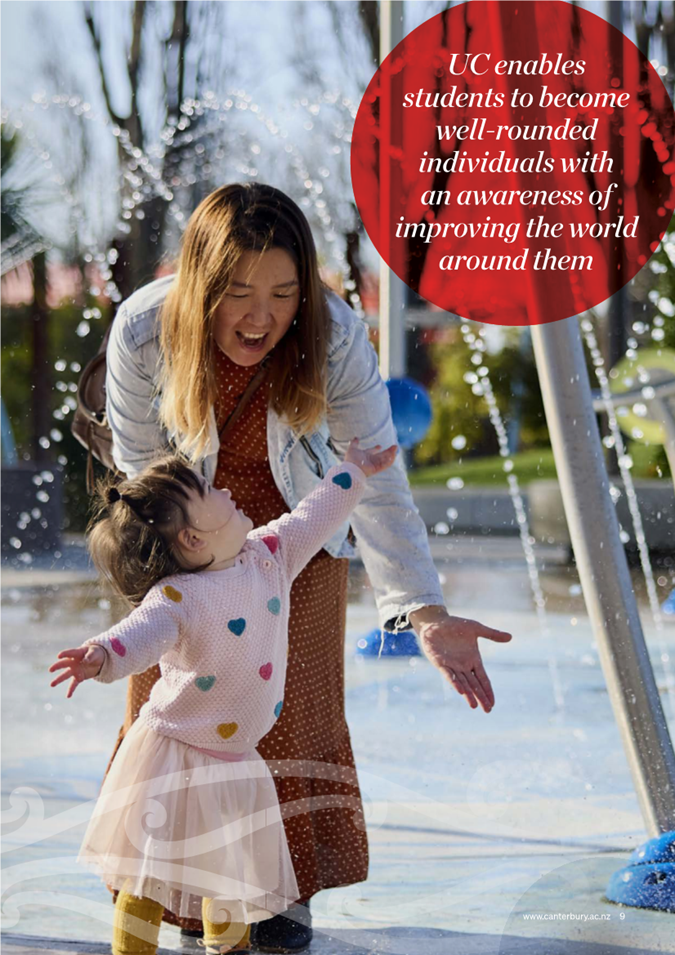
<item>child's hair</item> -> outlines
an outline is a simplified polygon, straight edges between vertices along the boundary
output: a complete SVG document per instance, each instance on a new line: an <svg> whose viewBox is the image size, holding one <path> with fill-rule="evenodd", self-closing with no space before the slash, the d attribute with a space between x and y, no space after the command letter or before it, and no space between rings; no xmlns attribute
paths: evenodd
<svg viewBox="0 0 675 955"><path fill-rule="evenodd" d="M201 481L182 455L171 454L157 459L135 478L121 480L111 475L99 481L96 487L95 510L87 529L89 549L95 566L108 580L116 591L133 606L139 605L152 586L165 577L173 574L198 572L208 567L212 560L197 567L184 565L174 545L179 531L183 528L191 526L186 507L190 491L196 491L203 497L204 491Z"/></svg>

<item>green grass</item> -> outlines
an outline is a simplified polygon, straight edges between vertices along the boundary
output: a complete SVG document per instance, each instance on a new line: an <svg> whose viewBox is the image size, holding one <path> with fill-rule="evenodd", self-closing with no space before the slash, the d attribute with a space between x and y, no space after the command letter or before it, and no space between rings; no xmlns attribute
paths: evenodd
<svg viewBox="0 0 675 955"><path fill-rule="evenodd" d="M450 477L461 477L466 485L484 485L501 484L506 486L506 473L503 469L505 459L499 456L476 458L465 458L460 462L445 463L440 465L416 468L408 472L410 485L430 485L443 486ZM511 457L514 463L513 473L517 474L520 484L523 485L537 479L556 478L556 471L552 451L549 447L519 452Z"/></svg>
<svg viewBox="0 0 675 955"><path fill-rule="evenodd" d="M413 486L431 486L444 487L449 477L459 477L463 479L465 486L478 485L500 485L507 486L506 473L503 469L504 459L499 456L478 458L466 458L459 462L446 463L441 465L415 468L408 472L409 483ZM514 467L512 472L518 476L520 486L524 486L534 480L545 479L555 479L557 475L552 450L548 448L537 448L518 453L512 456ZM635 463L632 471L634 478L659 478L653 467L653 460L659 449L652 447L648 448L635 445L630 449ZM662 478L669 479L668 471L662 471Z"/></svg>

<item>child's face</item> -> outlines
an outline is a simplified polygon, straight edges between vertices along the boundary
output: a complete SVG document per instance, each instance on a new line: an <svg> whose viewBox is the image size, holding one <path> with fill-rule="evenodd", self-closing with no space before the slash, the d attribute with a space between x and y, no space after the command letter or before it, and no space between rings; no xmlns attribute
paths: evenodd
<svg viewBox="0 0 675 955"><path fill-rule="evenodd" d="M199 476L203 489L203 497L196 491L191 491L187 508L192 526L181 530L178 535L178 542L185 555L191 563L200 564L214 558L211 569L216 570L231 566L245 543L248 534L254 527L252 520L236 507L229 490L214 488L204 477Z"/></svg>

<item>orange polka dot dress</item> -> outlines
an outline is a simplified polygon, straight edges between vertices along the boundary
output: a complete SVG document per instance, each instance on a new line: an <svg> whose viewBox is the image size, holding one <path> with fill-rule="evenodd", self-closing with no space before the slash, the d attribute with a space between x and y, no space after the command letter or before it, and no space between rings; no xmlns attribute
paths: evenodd
<svg viewBox="0 0 675 955"><path fill-rule="evenodd" d="M365 880L368 872L368 846L363 808L344 708L344 640L346 623L349 559L333 557L322 548L296 577L290 590L289 651L283 710L273 729L256 745L274 779L301 899L309 898L322 889L348 885ZM290 511L274 480L268 460L266 428L269 382L264 380L221 443L214 485L229 488L235 501L258 527ZM259 367L240 366L216 348L215 367L218 390L216 414L220 429ZM138 715L160 673L158 665L129 678L125 719L106 773L124 737ZM189 929L201 929L199 920L179 917L165 909L164 921Z"/></svg>

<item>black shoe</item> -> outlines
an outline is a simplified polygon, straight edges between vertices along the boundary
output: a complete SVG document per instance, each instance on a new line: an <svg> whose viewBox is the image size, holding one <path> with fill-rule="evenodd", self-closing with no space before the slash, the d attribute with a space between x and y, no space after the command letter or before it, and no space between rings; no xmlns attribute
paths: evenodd
<svg viewBox="0 0 675 955"><path fill-rule="evenodd" d="M198 955L202 950L197 943L203 939L203 931L199 930L190 930L182 928L180 934L180 944L183 955Z"/></svg>
<svg viewBox="0 0 675 955"><path fill-rule="evenodd" d="M257 951L268 953L282 953L286 955L302 951L308 947L312 939L313 935L311 914L309 908L310 900L298 900L293 906L284 913L255 924L252 934L252 941Z"/></svg>

